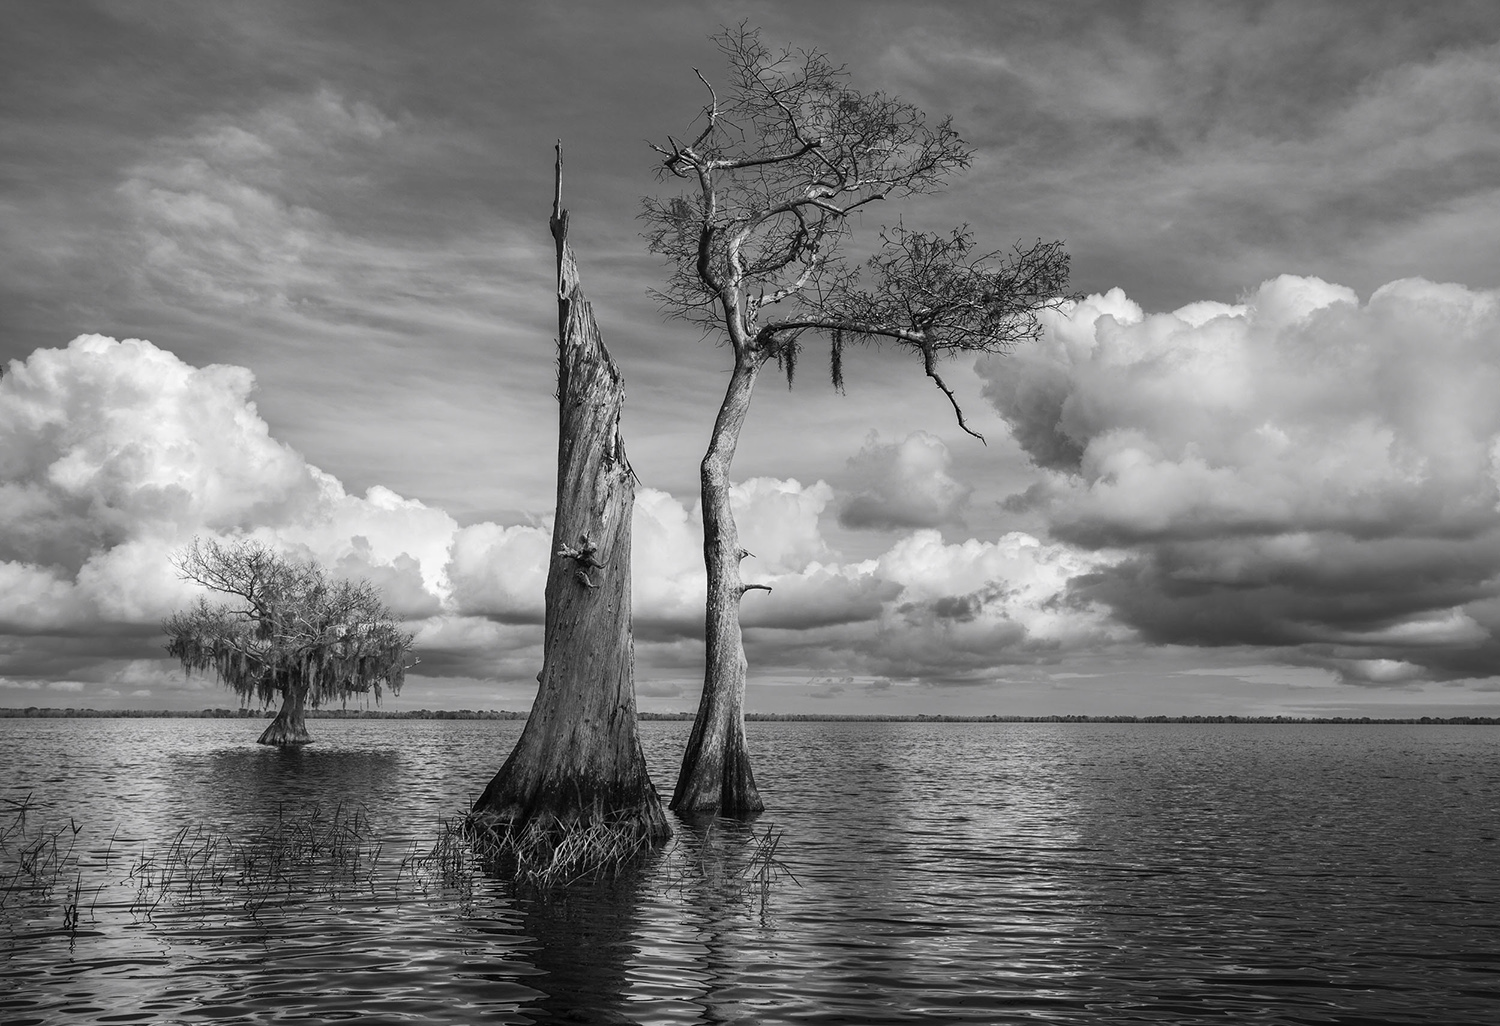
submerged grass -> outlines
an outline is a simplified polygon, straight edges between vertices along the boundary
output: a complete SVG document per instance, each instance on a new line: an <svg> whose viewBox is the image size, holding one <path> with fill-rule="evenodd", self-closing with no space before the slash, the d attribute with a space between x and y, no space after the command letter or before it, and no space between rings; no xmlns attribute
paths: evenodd
<svg viewBox="0 0 1500 1026"><path fill-rule="evenodd" d="M495 824L476 817L445 823L440 843L467 846L484 872L546 891L580 882L615 878L658 847L637 817L624 816L569 823L550 817L537 817L518 828L505 824Z"/></svg>
<svg viewBox="0 0 1500 1026"><path fill-rule="evenodd" d="M332 894L372 887L383 844L373 836L364 806L337 804L331 807L315 804L294 809L279 805L275 820L247 836L240 837L190 824L180 828L160 851L143 853L130 867L128 879L136 891L131 911L151 914L165 901L190 901L210 890L235 892L241 908L253 914L271 903L296 901L313 894Z"/></svg>
<svg viewBox="0 0 1500 1026"><path fill-rule="evenodd" d="M63 931L73 937L84 922L85 911L92 918L100 887L86 890L76 851L77 839L82 827L71 817L66 825L51 825L40 822L32 813L37 808L29 794L24 800L1 799L10 815L9 821L0 826L0 922L8 932L14 932L23 923L46 917L54 904L60 905Z"/></svg>
<svg viewBox="0 0 1500 1026"><path fill-rule="evenodd" d="M431 842L413 842L404 856L395 861L372 829L367 808L354 804L279 806L274 819L245 834L186 824L164 841L128 858L118 850L114 833L102 850L83 851L79 839L83 827L72 818L62 825L45 824L30 796L20 801L0 798L0 932L16 935L59 932L75 938L84 923L96 923L100 894L114 884L124 884L127 900L105 904L147 918L165 907L258 915L263 909L297 905L312 899L356 896L399 903L414 888L456 899L461 909L472 909L477 888L488 880L524 887L539 896L580 883L609 881L638 870L657 887L686 894L707 891L749 901L758 896L763 910L774 885L784 877L798 882L780 858L784 833L770 824L759 831L736 824L683 831L664 849L632 819L568 825L540 818L519 829L500 828L465 815L440 820Z"/></svg>
<svg viewBox="0 0 1500 1026"><path fill-rule="evenodd" d="M724 821L711 821L701 830L678 836L669 850L664 885L666 889L681 892L709 892L720 898L747 904L757 903L764 914L774 888L784 878L801 887L800 882L780 857L785 831L770 822L758 831L755 827L736 823L726 826Z"/></svg>

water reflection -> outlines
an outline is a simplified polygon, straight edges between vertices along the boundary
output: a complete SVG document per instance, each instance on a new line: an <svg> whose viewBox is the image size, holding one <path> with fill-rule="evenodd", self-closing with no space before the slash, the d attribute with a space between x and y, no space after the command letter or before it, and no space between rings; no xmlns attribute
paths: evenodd
<svg viewBox="0 0 1500 1026"><path fill-rule="evenodd" d="M1070 864L1067 871L1098 912L1099 943L1089 962L1101 1006L1124 1018L1153 1010L1200 1009L1208 992L1225 1015L1248 1019L1273 1006L1306 1021L1419 1022L1431 1015L1435 967L1493 960L1494 915L1476 912L1476 897L1493 887L1478 868L1496 866L1492 820L1472 813L1463 797L1495 789L1493 765L1454 727L1403 742L1416 728L1401 726L1094 726L1084 732L1097 766L1078 785L1078 823L1091 858ZM1443 1022L1487 1021L1500 992L1493 985L1445 995ZM1377 817L1367 814L1373 800L1384 810Z"/></svg>
<svg viewBox="0 0 1500 1026"><path fill-rule="evenodd" d="M743 985L747 976L755 974L761 940L767 930L779 887L792 882L775 853L775 827L758 834L752 822L716 818L678 821L677 847L659 870L661 884L675 892L681 900L655 908L658 918L643 930L643 948L672 963L671 986L662 988L660 965L641 981L654 983L664 998L690 1008L698 1021L709 1024L751 1021L764 1007L751 1009L754 990ZM670 915L677 923L660 921Z"/></svg>
<svg viewBox="0 0 1500 1026"><path fill-rule="evenodd" d="M387 805L397 790L405 759L400 751L387 749L320 749L310 746L280 748L260 746L212 752L206 759L181 760L177 774L182 783L195 787L199 793L189 802L195 809L215 800L244 811L284 803L360 803L375 808Z"/></svg>
<svg viewBox="0 0 1500 1026"><path fill-rule="evenodd" d="M610 1021L647 1023L1185 1021L1469 1023L1489 1021L1499 997L1493 951L1500 932L1500 732L1490 728L1151 727L1146 725L751 724L769 814L754 824L678 825L677 843L622 881L546 898L480 875L465 889L400 871L409 842L432 843L438 818L460 812L515 736L511 723L329 722L315 746L286 754L254 745L241 723L101 721L0 726L0 795L36 795L38 819L81 813L84 877L105 884L97 920L70 938L57 916L0 934L0 1020L53 1022L364 1017L441 1023ZM132 917L128 883L97 859L116 827L134 857L189 823L242 840L267 833L289 809L362 803L386 848L365 888L298 886L284 900L246 909L244 888L224 887ZM762 892L740 873L769 829L785 831L778 856L794 875ZM642 738L658 782L674 773L688 725L644 723Z"/></svg>
<svg viewBox="0 0 1500 1026"><path fill-rule="evenodd" d="M634 938L641 890L640 874L631 873L613 882L570 888L567 892L521 899L522 928L531 941L518 948L539 974L526 982L541 994L520 1009L537 1022L633 1023L621 1010L626 1004L630 981L627 969L637 952Z"/></svg>
<svg viewBox="0 0 1500 1026"><path fill-rule="evenodd" d="M673 821L678 833L671 844L615 878L543 893L494 879L475 894L468 924L477 943L464 977L472 981L471 998L477 1004L490 1005L493 986L513 986L519 978L533 995L516 1005L520 1022L703 1023L755 1022L767 1007L767 993L747 984L747 977L766 971L774 929L769 917L782 881L759 856L768 849L751 825L735 820Z"/></svg>

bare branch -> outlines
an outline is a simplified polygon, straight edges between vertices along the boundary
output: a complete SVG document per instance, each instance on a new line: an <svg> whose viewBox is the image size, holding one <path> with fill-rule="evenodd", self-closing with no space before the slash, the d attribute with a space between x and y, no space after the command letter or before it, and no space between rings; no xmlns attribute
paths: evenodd
<svg viewBox="0 0 1500 1026"><path fill-rule="evenodd" d="M805 143L797 149L785 152L754 156L716 159L704 162L703 166L717 170L742 170L769 164L777 164L795 160L820 147L821 143L818 139Z"/></svg>
<svg viewBox="0 0 1500 1026"><path fill-rule="evenodd" d="M931 378L948 399L954 411L959 427L967 433L987 445L984 436L968 426L961 407L953 391L944 381L937 372L931 350L924 350L924 370L927 376Z"/></svg>

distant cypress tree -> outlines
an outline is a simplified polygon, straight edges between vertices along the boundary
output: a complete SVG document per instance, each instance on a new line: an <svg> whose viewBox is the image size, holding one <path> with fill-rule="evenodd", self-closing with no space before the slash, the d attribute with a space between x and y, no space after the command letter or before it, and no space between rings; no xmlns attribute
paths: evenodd
<svg viewBox="0 0 1500 1026"><path fill-rule="evenodd" d="M168 653L179 660L186 671L211 671L237 695L269 704L279 696L282 709L258 740L269 745L299 745L312 741L306 726L306 708L371 692L378 702L383 686L397 693L403 683L413 636L401 628L369 581L331 581L317 562L291 559L251 540L228 545L196 541L173 561L181 577L234 599L213 605L206 598L164 621Z"/></svg>

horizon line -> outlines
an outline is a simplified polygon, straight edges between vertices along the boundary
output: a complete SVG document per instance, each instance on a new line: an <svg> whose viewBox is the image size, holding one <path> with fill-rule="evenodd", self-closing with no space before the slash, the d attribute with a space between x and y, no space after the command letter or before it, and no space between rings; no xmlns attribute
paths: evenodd
<svg viewBox="0 0 1500 1026"><path fill-rule="evenodd" d="M775 713L746 711L743 718L750 722L942 722L1055 723L1281 724L1402 725L1500 725L1500 716L1471 715L1403 717L1206 714L1165 715L1161 714L974 714ZM97 709L89 707L0 706L0 719L53 718L269 718L275 716L275 709L207 707L195 710L145 709ZM530 713L509 710L439 709L398 710L327 708L306 710L308 719L394 719L527 720ZM696 713L681 711L638 711L639 721L692 721Z"/></svg>

